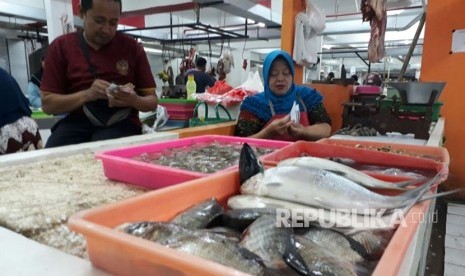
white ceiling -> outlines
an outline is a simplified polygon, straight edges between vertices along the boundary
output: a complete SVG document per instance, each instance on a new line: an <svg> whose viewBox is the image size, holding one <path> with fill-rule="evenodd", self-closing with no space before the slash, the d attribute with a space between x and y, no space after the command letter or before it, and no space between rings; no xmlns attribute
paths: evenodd
<svg viewBox="0 0 465 276"><path fill-rule="evenodd" d="M360 0L311 0L311 2L326 14L326 28L321 37L324 52L344 51L344 54L323 55L323 62L334 63L341 62L341 58L345 59L343 63L362 69L367 67L361 59L355 56L351 50L358 49L366 49L369 40L370 30L369 23L361 21L360 6ZM251 0L226 0L222 1L206 0L196 0L202 5L212 5L209 7L201 8L199 12L199 23L233 31L245 35L245 17L252 18L257 22L264 22L271 27L281 24L282 5L291 0L271 0L267 1ZM384 69L388 66L394 70L399 69L402 64L401 60L407 51L418 25L419 17L423 11L422 6L426 0L387 0L389 13L386 40L388 52L391 56L389 64L372 64L373 69ZM141 0L137 1L129 0L123 0L123 12L168 6L174 8L171 13L156 13L145 16L147 26L164 26L172 24L196 23L196 14L193 9L178 11L173 10L179 5L194 1L190 0ZM264 55L271 49L280 47L280 29L260 27L249 19L247 31L249 38L246 44L244 39L230 40L231 49L241 50L244 46L255 53ZM196 35L197 31L189 30L180 27L171 29L158 29L147 31L137 31L136 34L160 39L181 38ZM2 11L0 6L0 28L6 28L5 25L21 25L29 22L23 20L21 14L27 14L28 10L13 14L8 14L9 11ZM195 42L200 48L211 47L214 52L216 46L219 50L220 40L212 42L210 47L206 41L200 42ZM420 57L412 57L410 64L411 69L419 66ZM271 9L257 3L259 2L271 5ZM421 54L421 47L417 46L416 55ZM37 7L32 7L33 11L41 10ZM418 43L422 45L422 34ZM0 0L0 4L4 2L12 2Z"/></svg>

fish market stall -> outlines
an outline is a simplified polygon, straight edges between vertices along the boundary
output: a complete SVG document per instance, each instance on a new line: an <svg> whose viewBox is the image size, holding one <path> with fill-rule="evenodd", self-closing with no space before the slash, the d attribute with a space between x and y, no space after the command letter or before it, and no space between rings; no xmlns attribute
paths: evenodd
<svg viewBox="0 0 465 276"><path fill-rule="evenodd" d="M87 256L84 239L69 230L66 224L68 217L77 211L135 196L145 192L143 188L130 186L109 180L105 177L99 160L94 159L94 152L119 147L157 141L177 139L178 135L174 133L163 132L157 133L48 149L32 151L0 156L0 239L2 246L0 253L0 266L4 275L35 275L39 274L58 275L68 275L72 272L76 275L106 275L106 273L96 269L85 259Z"/></svg>
<svg viewBox="0 0 465 276"><path fill-rule="evenodd" d="M385 135L367 136L334 135L329 139L323 139L324 142L335 144L344 144L352 146L366 147L370 147L377 150L392 151L392 146L383 147L379 146L384 143L389 145L396 145L401 148L409 148L410 145L415 145L435 147L441 147L443 144L445 118L439 118L432 126L430 130L430 135L428 139L415 139L413 135L405 135L398 133L389 133ZM421 275L425 274L426 259L430 242L432 225L436 220L434 212L436 204L436 200L432 199L429 203L424 206L424 214L417 230L412 236L410 240L406 240L409 244L400 268L399 275L414 275L418 273Z"/></svg>
<svg viewBox="0 0 465 276"><path fill-rule="evenodd" d="M281 275L294 275L288 266L283 263L283 254L288 255L292 250L282 253L289 228L279 227L271 220L277 214L270 213L244 224L234 218L250 218L247 209L264 203L285 209L302 210L295 202L309 202L352 205L356 201L365 206L381 207L376 200L360 200L358 184L347 182L333 189L326 182L330 176L335 177L341 176L330 172L316 177L319 172L304 167L284 165L266 169L263 178L253 172L253 163L258 164L256 156L243 166L239 165L239 172L232 171L147 193L137 197L100 208L84 211L74 215L70 220L70 228L86 236L90 258L94 265L114 273L145 275L154 274L231 275L245 275L239 272L257 275L265 268L279 269ZM400 163L404 166L412 164L419 169L432 170L437 176L426 180L417 188L397 197L383 196L390 206L410 206L406 218L406 225L398 227L384 251L374 271L374 275L403 275L402 264L406 260L408 246L421 223L414 215L425 213L428 202L410 205L418 200L417 195L426 196L423 192L446 176L441 173L447 167L448 155L445 151L439 162L423 158L403 156L380 152L372 155L366 150L332 146L359 160L371 156L369 163L389 165ZM337 259L320 246L305 243L296 232L295 239L300 245L296 248L311 272L314 266L326 261L325 269L341 272L345 275L355 275L354 267L345 260ZM238 250L238 243L251 252L259 255L264 264ZM349 228L343 225L337 231L352 230L366 230L367 225L350 224ZM233 226L240 233L247 228L243 234L236 235L225 232L223 227ZM223 228L221 234L212 233L213 228L205 227L213 222ZM364 250L374 258L380 255L368 248L373 248L369 242ZM322 147L327 148L331 146L313 143L311 147L317 151ZM341 188L352 195L346 197L344 192L336 195ZM255 204L253 199L260 195L261 201ZM320 194L315 193L315 188L326 190ZM272 175L265 184L267 172ZM230 207L225 213L220 206ZM330 189L337 193L325 195ZM311 185L308 191L301 185ZM323 222L332 217L324 215ZM218 223L216 216L217 212L221 215ZM234 215L234 211L240 211L238 217ZM333 196L337 196L338 200L332 201ZM285 148L296 147L291 144ZM211 200L218 203L210 205ZM287 154L283 148L281 154ZM310 198L321 198L314 201ZM156 204L163 201L167 204ZM295 205L289 205L292 200ZM370 262L363 264L370 266Z"/></svg>

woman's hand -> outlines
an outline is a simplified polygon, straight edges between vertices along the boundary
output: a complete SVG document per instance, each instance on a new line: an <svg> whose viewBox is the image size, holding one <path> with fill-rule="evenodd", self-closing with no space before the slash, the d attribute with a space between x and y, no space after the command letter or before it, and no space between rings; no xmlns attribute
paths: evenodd
<svg viewBox="0 0 465 276"><path fill-rule="evenodd" d="M288 131L288 129L292 122L291 123L290 116L288 115L284 117L283 118L272 121L265 129L269 136L274 136L286 134Z"/></svg>
<svg viewBox="0 0 465 276"><path fill-rule="evenodd" d="M292 123L288 128L288 133L291 137L296 138L300 138L302 137L304 132L305 132L305 127L299 123Z"/></svg>

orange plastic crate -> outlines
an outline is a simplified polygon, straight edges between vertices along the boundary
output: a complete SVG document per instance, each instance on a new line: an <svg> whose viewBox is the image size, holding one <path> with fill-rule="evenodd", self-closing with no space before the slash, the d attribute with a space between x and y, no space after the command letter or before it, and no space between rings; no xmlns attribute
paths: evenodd
<svg viewBox="0 0 465 276"><path fill-rule="evenodd" d="M344 158L348 158L363 164L377 165L381 166L412 169L429 170L433 172L438 172L442 171L444 174L448 174L449 158L448 151L444 148L434 148L423 146L404 146L410 149L414 147L417 153L425 153L429 154L432 152L441 157L441 161L437 161L427 158L421 158L398 154L371 150L367 149L357 148L354 146L341 145L334 143L328 139L327 142L317 142L297 141L263 157L262 160L265 165L270 166L275 166L281 161L290 158L304 156L304 155L323 158L335 157ZM407 179L409 177L402 176L386 175L381 173L369 171L364 171L370 175L388 181L399 181ZM398 145L399 149L405 145Z"/></svg>
<svg viewBox="0 0 465 276"><path fill-rule="evenodd" d="M69 220L69 225L72 230L84 235L90 260L93 265L114 274L123 275L246 275L241 272L210 261L165 247L156 243L117 231L113 228L125 222L148 220L159 221L168 221L177 214L193 205L211 197L216 197L224 206L229 197L239 193L239 175L237 171L231 171L187 182L183 184L149 192L143 195L108 205L80 212L72 216ZM390 242L376 268L373 275L380 275L384 276L397 275L408 249L410 242L420 223L417 217L425 217L430 203L424 202L414 206L406 216L407 227L399 227Z"/></svg>
<svg viewBox="0 0 465 276"><path fill-rule="evenodd" d="M375 150L376 148L387 147L391 148L394 150L405 151L405 153L412 154L413 157L419 158L430 159L442 163L449 167L450 159L447 149L441 147L427 146L413 145L381 142L361 141L338 139L334 139L324 138L316 142L321 143L332 145L337 145L351 147L357 147L367 149Z"/></svg>

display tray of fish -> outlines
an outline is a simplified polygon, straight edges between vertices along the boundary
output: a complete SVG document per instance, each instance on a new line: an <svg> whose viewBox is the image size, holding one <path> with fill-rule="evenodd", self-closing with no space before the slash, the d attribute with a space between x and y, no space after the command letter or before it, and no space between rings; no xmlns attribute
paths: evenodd
<svg viewBox="0 0 465 276"><path fill-rule="evenodd" d="M414 178L420 178L421 176L432 177L440 170L448 170L449 162L449 155L446 149L430 149L433 147L419 146L404 146L419 154L434 154L441 157L441 161L434 160L429 158L419 158L415 156L405 155L400 155L395 153L380 151L374 151L369 149L339 144L329 139L323 139L323 141L312 142L302 141L298 141L273 152L261 158L264 164L268 166L275 166L282 161L293 158L308 157L312 157L315 159L320 159L319 166L331 170L332 164L330 168L325 167L329 162L323 163L322 159L328 159L359 171L363 171L363 173L392 182L407 180ZM391 146L397 148L402 146Z"/></svg>
<svg viewBox="0 0 465 276"><path fill-rule="evenodd" d="M104 172L108 178L152 189L173 185L219 172L233 169L237 167L241 148L244 143L248 143L256 150L261 159L276 150L290 144L290 142L217 135L206 135L194 137L128 147L97 153L95 157L102 160Z"/></svg>
<svg viewBox="0 0 465 276"><path fill-rule="evenodd" d="M332 139L325 138L316 142L321 143L333 145L337 145L369 150L389 153L412 157L432 160L436 162L447 163L447 165L450 161L449 155L446 149L441 147L425 146L418 145L396 144L388 143L384 142L364 141L360 141L340 139Z"/></svg>
<svg viewBox="0 0 465 276"><path fill-rule="evenodd" d="M454 192L437 193L436 188L447 176L447 170L438 167L433 177L425 176L410 183L392 183L392 193L387 193L386 187L377 188L370 177L365 177L336 165L327 170L306 166L304 160L292 160L275 167L264 167L254 149L245 143L241 150L238 169L190 181L181 185L149 192L139 197L81 212L69 219L70 229L85 235L91 263L114 274L148 275L152 274L193 275L397 275L410 243L420 224L428 222L417 218L428 218L429 199Z"/></svg>

